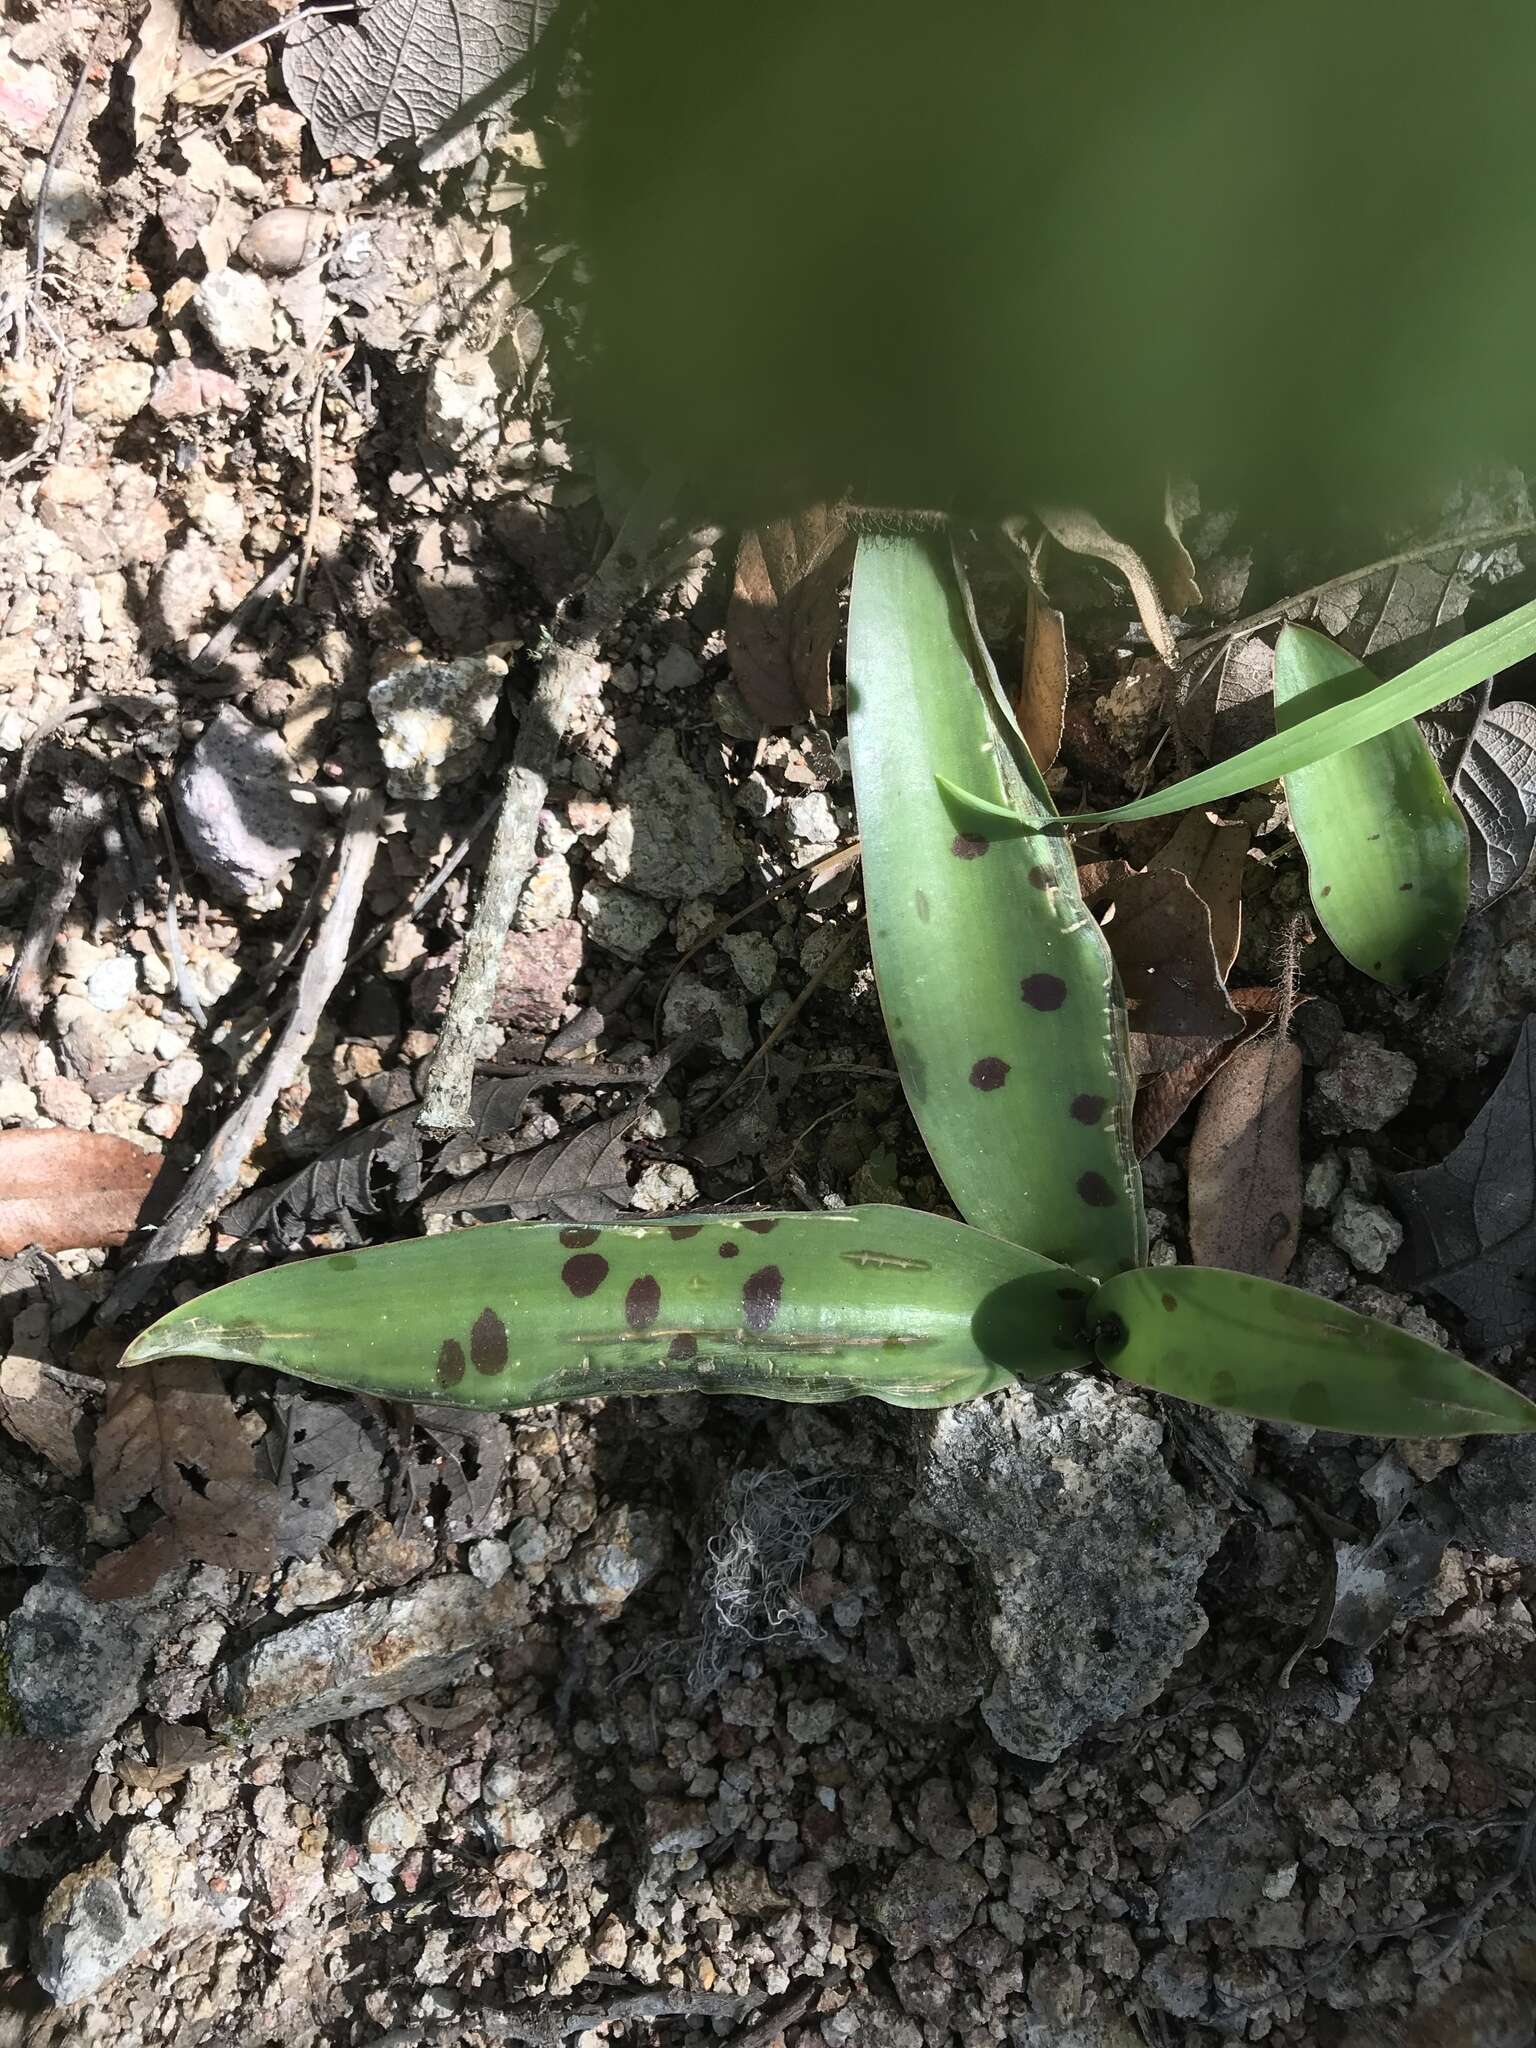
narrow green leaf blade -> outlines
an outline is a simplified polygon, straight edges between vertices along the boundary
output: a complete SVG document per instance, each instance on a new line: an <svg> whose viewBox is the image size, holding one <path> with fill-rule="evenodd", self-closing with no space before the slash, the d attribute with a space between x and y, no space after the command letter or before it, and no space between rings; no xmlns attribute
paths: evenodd
<svg viewBox="0 0 1536 2048"><path fill-rule="evenodd" d="M1256 1418L1312 1425L1343 1433L1403 1437L1536 1431L1536 1405L1498 1380L1422 1339L1284 1284L1210 1268L1165 1267L1120 1276L1100 1288L1091 1312L1097 1358L1116 1377L1173 1396Z"/></svg>
<svg viewBox="0 0 1536 2048"><path fill-rule="evenodd" d="M1009 714L975 627L958 569L942 545L915 538L865 538L856 555L850 611L848 665L849 730L873 961L893 1053L917 1124L954 1203L968 1222L1098 1277L1139 1261L1146 1251L1141 1189L1131 1140L1132 1078L1123 1004L1107 945L1082 901L1072 851L1065 841L1025 837L1020 822L1054 817L1048 793ZM982 790L984 807L967 809L960 790Z"/></svg>
<svg viewBox="0 0 1536 2048"><path fill-rule="evenodd" d="M1415 720L1410 719L1369 740L1287 774L1285 784L1291 819L1307 863L1312 903L1320 921L1340 953L1359 970L1388 985L1400 985L1444 967L1464 926L1469 900L1469 829ZM1345 650L1310 628L1287 625L1279 636L1274 673L1276 732L1291 732L1318 711L1353 702L1378 687L1372 673Z"/></svg>
<svg viewBox="0 0 1536 2048"><path fill-rule="evenodd" d="M891 1205L820 1214L740 1214L592 1228L536 1224L489 1225L416 1241L290 1263L239 1279L174 1309L130 1344L124 1366L185 1354L265 1366L318 1383L393 1399L498 1410L591 1396L697 1390L806 1402L869 1396L902 1407L941 1406L1088 1359L1082 1322L1092 1283L1036 1255L946 1219Z"/></svg>
<svg viewBox="0 0 1536 2048"><path fill-rule="evenodd" d="M1536 604L1536 600L1460 639L1365 695L1335 705L1229 759L1150 796L1104 812L1075 814L1062 822L1072 826L1130 822L1158 817L1198 805L1216 802L1294 773L1346 748L1354 747L1430 710L1536 652Z"/></svg>

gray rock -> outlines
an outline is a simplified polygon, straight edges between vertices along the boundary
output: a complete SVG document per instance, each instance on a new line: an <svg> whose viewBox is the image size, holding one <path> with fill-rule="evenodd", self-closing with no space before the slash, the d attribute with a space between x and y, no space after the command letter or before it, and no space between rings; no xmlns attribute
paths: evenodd
<svg viewBox="0 0 1536 2048"><path fill-rule="evenodd" d="M603 1619L616 1614L631 1594L652 1579L666 1562L670 1548L670 1533L663 1517L655 1513L622 1505L602 1512L569 1561L555 1571L556 1586L566 1601L595 1610Z"/></svg>
<svg viewBox="0 0 1536 2048"><path fill-rule="evenodd" d="M278 347L273 297L264 281L254 273L226 268L211 270L196 288L193 303L198 317L216 348L227 357L249 353L270 354Z"/></svg>
<svg viewBox="0 0 1536 2048"><path fill-rule="evenodd" d="M870 1902L870 1917L899 1960L907 1960L924 1947L946 1948L968 1930L987 1891L986 1881L970 1865L916 1852L905 1859Z"/></svg>
<svg viewBox="0 0 1536 2048"><path fill-rule="evenodd" d="M696 686L702 681L702 670L697 660L687 648L675 643L664 654L656 666L655 687L663 694Z"/></svg>
<svg viewBox="0 0 1536 2048"><path fill-rule="evenodd" d="M74 1574L55 1567L36 1580L0 1630L0 1649L5 1659L7 1704L26 1736L98 1747L137 1705L142 1674L150 1652L166 1626L162 1604L151 1599L97 1603L85 1597Z"/></svg>
<svg viewBox="0 0 1536 2048"><path fill-rule="evenodd" d="M722 941L722 946L745 990L753 998L763 998L772 991L779 977L780 965L778 953L772 942L760 933L727 934Z"/></svg>
<svg viewBox="0 0 1536 2048"><path fill-rule="evenodd" d="M791 838L802 845L821 848L835 844L839 836L837 821L830 802L824 793L814 792L787 800L785 811Z"/></svg>
<svg viewBox="0 0 1536 2048"><path fill-rule="evenodd" d="M580 915L587 934L595 944L625 960L642 961L667 925L666 915L656 905L622 888L595 883L584 888L580 901Z"/></svg>
<svg viewBox="0 0 1536 2048"><path fill-rule="evenodd" d="M148 1948L172 1933L180 1939L236 1925L244 1908L238 1897L210 1892L167 1826L147 1820L130 1829L119 1850L63 1878L46 1899L33 1931L32 1966L43 1992L60 2004L72 2004L96 1994Z"/></svg>
<svg viewBox="0 0 1536 2048"><path fill-rule="evenodd" d="M115 1013L131 1001L138 988L138 962L132 954L122 953L108 958L92 970L86 982L86 994L93 1007L105 1014Z"/></svg>
<svg viewBox="0 0 1536 2048"><path fill-rule="evenodd" d="M1344 1032L1327 1064L1315 1079L1314 1114L1319 1128L1332 1132L1377 1131L1398 1115L1408 1103L1418 1073L1414 1062L1402 1053L1375 1043L1359 1033Z"/></svg>
<svg viewBox="0 0 1536 2048"><path fill-rule="evenodd" d="M1329 1225L1329 1234L1335 1246L1344 1253L1359 1271L1378 1274L1403 1241L1403 1227L1392 1214L1380 1205L1364 1200L1347 1188L1340 1195Z"/></svg>
<svg viewBox="0 0 1536 2048"><path fill-rule="evenodd" d="M652 1799L645 1804L645 1836L648 1849L653 1856L685 1854L707 1846L715 1839L717 1831L709 1816L709 1810L702 1802L671 1799Z"/></svg>
<svg viewBox="0 0 1536 2048"><path fill-rule="evenodd" d="M499 384L487 354L467 352L449 357L440 357L431 367L426 395L425 422L428 434L437 445L451 453L462 454L493 445L499 433Z"/></svg>
<svg viewBox="0 0 1536 2048"><path fill-rule="evenodd" d="M598 871L607 881L629 884L643 894L665 901L686 901L719 894L741 880L745 867L727 815L710 786L681 759L674 735L660 734L622 779L622 803L593 859Z"/></svg>
<svg viewBox="0 0 1536 2048"><path fill-rule="evenodd" d="M1536 1436L1522 1435L1479 1439L1465 1454L1449 1480L1451 1496L1462 1517L1465 1530L1475 1547L1528 1564L1536 1564Z"/></svg>
<svg viewBox="0 0 1536 2048"><path fill-rule="evenodd" d="M1150 1704L1208 1624L1196 1597L1200 1576L1226 1525L1221 1513L1195 1505L1170 1475L1161 1456L1162 1426L1129 1392L1082 1378L1063 1386L1013 1387L991 1401L944 1410L933 1418L913 1510L949 1533L972 1552L990 1594L989 1644L997 1675L981 1706L991 1732L1014 1754L1050 1762L1082 1734Z"/></svg>
<svg viewBox="0 0 1536 2048"><path fill-rule="evenodd" d="M176 777L173 796L183 839L201 872L224 893L240 898L262 894L283 877L305 845L311 829L310 818L292 794L293 768L280 739L274 732L257 728L236 709L226 706L211 720Z"/></svg>
<svg viewBox="0 0 1536 2048"><path fill-rule="evenodd" d="M1199 1956L1184 1948L1163 1947L1145 1965L1140 1982L1147 1997L1156 2008L1176 2018L1198 2018L1205 2012L1211 1996L1211 1971Z"/></svg>
<svg viewBox="0 0 1536 2048"><path fill-rule="evenodd" d="M753 1045L745 1006L720 992L693 974L682 973L669 984L663 1007L663 1023L669 1038L697 1032L717 1042L723 1059L734 1062L747 1059Z"/></svg>
<svg viewBox="0 0 1536 2048"><path fill-rule="evenodd" d="M388 1706L455 1681L465 1673L476 1654L517 1610L515 1581L510 1603L501 1588L488 1589L469 1576L439 1578L405 1591L312 1616L261 1641L215 1676L213 1722L216 1732L257 1743Z"/></svg>
<svg viewBox="0 0 1536 2048"><path fill-rule="evenodd" d="M489 730L502 696L507 664L495 656L473 656L446 663L415 659L394 669L370 686L369 701L388 774L388 793L397 798L428 800L475 772L483 758Z"/></svg>

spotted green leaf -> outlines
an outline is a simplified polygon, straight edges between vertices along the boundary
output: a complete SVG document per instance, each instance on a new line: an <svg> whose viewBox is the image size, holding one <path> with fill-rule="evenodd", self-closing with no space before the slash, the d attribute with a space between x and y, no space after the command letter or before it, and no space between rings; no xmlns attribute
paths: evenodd
<svg viewBox="0 0 1536 2048"><path fill-rule="evenodd" d="M597 1227L491 1224L438 1237L290 1263L239 1279L173 1310L129 1345L125 1366L183 1354L258 1364L320 1383L393 1399L502 1410L585 1396L698 1390L817 1402L866 1395L903 1407L937 1407L1088 1359L1082 1320L1092 1283L1032 1253L948 1220L896 1206L871 1206L824 1214L749 1214Z"/></svg>
<svg viewBox="0 0 1536 2048"><path fill-rule="evenodd" d="M1345 749L1356 747L1430 710L1536 652L1536 604L1536 600L1467 635L1367 693L1326 708L1229 759L1144 798L1107 811L1075 814L1061 822L1071 826L1127 822L1155 818L1199 805L1213 803L1290 775ZM976 782L959 779L955 795L978 818L987 818L997 806L995 795ZM1049 822L1022 815L1009 816L994 819L992 828L1024 835L1042 832Z"/></svg>
<svg viewBox="0 0 1536 2048"><path fill-rule="evenodd" d="M935 1166L966 1221L1096 1276L1139 1262L1146 1249L1140 1186L1130 1135L1133 1089L1122 1002L1108 948L1081 898L1071 851L1062 839L1020 840L1014 821L1055 817L1049 796L1011 717L972 618L963 581L946 548L930 538L862 538L854 565L848 641L849 728L873 960L890 1040L906 1094ZM937 778L987 792L1009 829L952 814Z"/></svg>
<svg viewBox="0 0 1536 2048"><path fill-rule="evenodd" d="M1282 1283L1208 1268L1163 1267L1120 1276L1101 1287L1090 1310L1097 1358L1123 1380L1221 1410L1355 1434L1401 1437L1520 1432L1536 1429L1536 1405L1491 1376L1418 1337Z"/></svg>
<svg viewBox="0 0 1536 2048"><path fill-rule="evenodd" d="M1418 978L1446 965L1465 921L1469 896L1469 836L1465 818L1452 798L1418 725L1411 719L1371 739L1286 775L1285 786L1293 825L1307 862L1313 908L1340 953L1362 972L1393 986ZM1282 735L1333 705L1347 705L1378 686L1369 670L1329 639L1309 628L1287 625L1279 636L1274 673L1276 727Z"/></svg>

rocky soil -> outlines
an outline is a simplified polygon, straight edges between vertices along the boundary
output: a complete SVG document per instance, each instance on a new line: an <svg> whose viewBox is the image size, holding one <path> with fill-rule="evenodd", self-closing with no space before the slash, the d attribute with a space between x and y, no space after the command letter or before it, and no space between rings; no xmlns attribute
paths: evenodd
<svg viewBox="0 0 1536 2048"><path fill-rule="evenodd" d="M341 1398L254 1372L167 1371L139 1398L114 1371L125 1328L98 1315L144 1242L16 1249L0 1278L0 2041L69 2044L731 2043L731 2048L1212 2048L1222 2042L1524 2048L1536 2037L1536 1462L1527 1443L1392 1445L1211 1419L1082 1377L927 1416L675 1396L487 1418ZM614 629L563 746L483 1047L498 1093L470 1136L424 1146L411 1114L457 967L500 778L546 640L626 505L625 484L572 442L553 369L578 317L576 259L540 237L538 142L514 126L434 177L318 153L264 46L220 67L213 53L287 10L200 0L167 51L164 8L5 0L0 20L0 970L17 970L0 1047L0 1129L125 1138L175 1182L250 1085L327 904L338 834L370 792L382 821L353 958L224 1215L184 1246L149 1302L280 1256L450 1227L474 1214L669 1214L694 1206L944 1205L892 1072L862 930L851 791L837 717L762 731L724 653L731 547L706 536ZM1405 998L1363 983L1318 939L1305 948L1302 1284L1443 1340L1452 1311L1406 1290L1386 1174L1443 1157L1486 1098L1536 993L1527 888L1475 924L1445 983ZM1123 586L1085 570L1061 584L1076 664L1063 769L1071 793L1136 781L1170 723L1189 745L1188 684L1151 660ZM1260 797L1240 968L1263 980L1305 892L1281 810ZM1211 625L1299 587L1224 515L1188 526ZM1156 1261L1187 1257L1188 1118L1146 1160ZM1527 566L1515 542L1455 561L1462 606ZM1506 479L1468 525L1530 519L1521 483ZM1013 645L1020 603L981 582L989 632Z"/></svg>

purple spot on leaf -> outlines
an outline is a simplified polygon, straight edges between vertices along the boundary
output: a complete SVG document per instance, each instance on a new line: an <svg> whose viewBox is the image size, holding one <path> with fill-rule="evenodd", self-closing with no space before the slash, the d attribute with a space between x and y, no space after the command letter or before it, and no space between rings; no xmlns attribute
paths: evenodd
<svg viewBox="0 0 1536 2048"><path fill-rule="evenodd" d="M774 1265L754 1271L743 1285L743 1309L746 1322L751 1329L759 1332L766 1331L776 1319L780 1305L783 1281L782 1271Z"/></svg>

